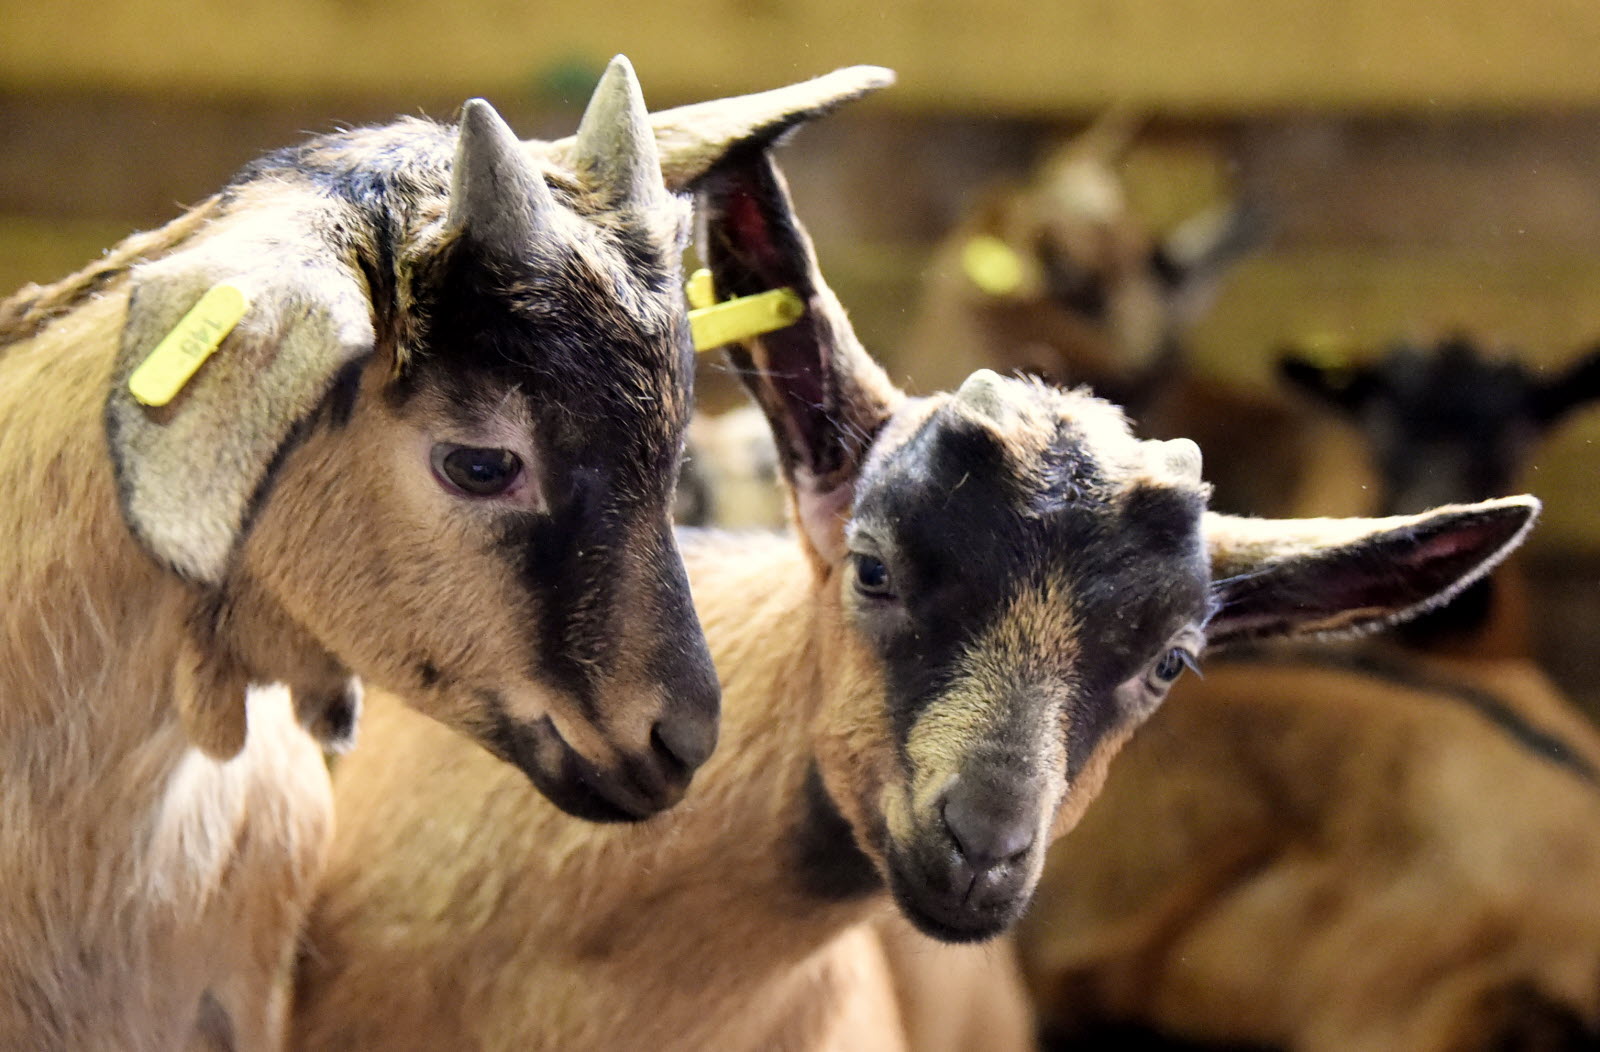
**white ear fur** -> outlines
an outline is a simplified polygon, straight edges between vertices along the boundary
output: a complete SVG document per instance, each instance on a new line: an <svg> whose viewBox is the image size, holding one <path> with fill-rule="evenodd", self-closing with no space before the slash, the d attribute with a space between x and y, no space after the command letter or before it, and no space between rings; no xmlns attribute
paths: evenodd
<svg viewBox="0 0 1600 1052"><path fill-rule="evenodd" d="M193 582L219 583L274 459L300 425L322 402L342 370L370 355L374 342L368 291L359 274L310 233L295 238L295 230L309 227L303 215L259 209L219 232L202 234L192 246L134 270L124 328L107 398L106 426L124 513L132 532L158 560ZM249 305L243 319L169 405L154 409L140 403L127 391L128 376L209 288L225 281L243 290Z"/></svg>
<svg viewBox="0 0 1600 1052"><path fill-rule="evenodd" d="M1375 518L1270 520L1206 514L1205 533L1212 564L1213 592L1221 604L1207 629L1212 644L1289 635L1334 635L1359 633L1403 621L1443 604L1488 573L1525 539L1538 515L1541 503L1529 495L1439 508L1418 515Z"/></svg>

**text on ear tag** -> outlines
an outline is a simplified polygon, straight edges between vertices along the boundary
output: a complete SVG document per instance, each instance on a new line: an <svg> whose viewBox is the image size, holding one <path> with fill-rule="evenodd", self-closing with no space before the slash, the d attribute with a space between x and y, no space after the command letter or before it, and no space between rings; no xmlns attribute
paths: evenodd
<svg viewBox="0 0 1600 1052"><path fill-rule="evenodd" d="M686 292L692 307L689 317L695 350L702 352L784 328L795 323L805 312L804 303L795 291L787 287L717 303L711 275L706 269L692 274L686 285Z"/></svg>
<svg viewBox="0 0 1600 1052"><path fill-rule="evenodd" d="M128 386L133 397L142 404L155 407L166 405L177 395L243 317L248 308L247 298L241 290L230 284L219 284L206 292L195 305L157 345L129 377Z"/></svg>

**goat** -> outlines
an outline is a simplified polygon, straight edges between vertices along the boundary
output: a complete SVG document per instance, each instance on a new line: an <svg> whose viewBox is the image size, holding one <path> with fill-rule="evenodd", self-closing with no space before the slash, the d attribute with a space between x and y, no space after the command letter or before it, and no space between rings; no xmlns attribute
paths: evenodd
<svg viewBox="0 0 1600 1052"><path fill-rule="evenodd" d="M294 1014L302 1048L896 1048L899 1025L881 946L865 924L893 905L920 930L945 941L983 941L1005 931L1028 903L1048 841L1078 821L1120 745L1205 645L1380 623L1424 607L1486 569L1522 538L1538 505L1528 497L1384 520L1247 521L1209 514L1194 443L1137 441L1117 408L1088 394L979 370L953 394L906 398L862 350L828 288L770 157L744 152L711 172L700 188L705 258L722 293L736 297L786 286L807 305L800 322L730 350L730 362L770 421L796 524L792 535L683 532L681 546L724 691L723 741L678 809L627 831L571 824L498 766L389 698L368 708L361 749L334 776L341 830L309 924Z"/></svg>
<svg viewBox="0 0 1600 1052"><path fill-rule="evenodd" d="M1138 1025L1181 1037L1295 1049L1457 1049L1587 1047L1600 1036L1600 928L1591 899L1600 882L1600 736L1526 656L1512 581L1483 579L1415 621L1394 641L1365 651L1268 657L1214 666L1203 683L1184 683L1128 750L1083 824L1053 852L1020 942L1045 1023L1071 1048L1098 1024ZM1284 359L1286 377L1357 422L1373 447L1380 510L1398 514L1434 499L1468 499L1510 487L1536 436L1597 392L1600 356L1589 355L1551 381L1450 339L1427 351L1404 345L1373 365L1324 367L1298 356Z"/></svg>
<svg viewBox="0 0 1600 1052"><path fill-rule="evenodd" d="M1251 391L1206 377L1189 368L1186 339L1229 271L1263 237L1263 217L1251 207L1217 207L1198 214L1159 239L1129 204L1118 169L1136 128L1126 112L1114 111L1045 157L1028 184L998 191L972 209L935 251L918 312L899 356L919 384L936 388L954 384L978 366L1039 376L1056 383L1085 384L1126 409L1146 437L1188 437L1200 443L1213 467L1213 506L1230 512L1280 515L1297 503L1300 468L1315 446L1285 400L1270 391Z"/></svg>
<svg viewBox="0 0 1600 1052"><path fill-rule="evenodd" d="M715 741L720 696L667 519L689 396L692 354L677 275L689 208L677 194L725 152L761 142L884 81L884 71L860 70L777 92L646 116L632 68L620 56L607 70L572 140L521 143L484 101L466 103L459 128L418 120L330 134L254 162L225 189L160 230L131 237L97 264L49 288L28 287L0 307L1 546L0 763L0 1047L170 1049L192 1041L258 1050L281 1042L293 946L330 833L330 797L323 759L294 710L332 745L346 744L356 716L357 679L404 690L411 704L506 760L565 810L595 819L637 819L674 802ZM129 377L206 291L222 283L249 301L241 323L168 405L143 405L129 391Z"/></svg>
<svg viewBox="0 0 1600 1052"><path fill-rule="evenodd" d="M1573 412L1600 398L1600 349L1581 354L1555 376L1543 377L1515 359L1483 353L1466 337L1455 336L1426 347L1400 341L1380 357L1365 363L1333 363L1291 350L1280 358L1279 373L1284 382L1355 429L1359 448L1355 464L1328 465L1327 474L1360 475L1359 485L1343 484L1348 494L1360 490L1366 502L1344 501L1347 513L1399 514L1422 509L1439 500L1478 500L1514 489L1534 447ZM1529 657L1526 581L1503 566L1446 605L1403 626L1398 635L1410 649L1499 658Z"/></svg>

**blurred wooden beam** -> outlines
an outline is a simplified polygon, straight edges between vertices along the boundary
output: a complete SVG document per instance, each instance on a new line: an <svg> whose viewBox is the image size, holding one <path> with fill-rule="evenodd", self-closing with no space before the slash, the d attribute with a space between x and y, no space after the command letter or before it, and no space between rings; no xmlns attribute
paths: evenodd
<svg viewBox="0 0 1600 1052"><path fill-rule="evenodd" d="M218 5L189 0L130 0L115 4L76 0L0 1L0 85L248 96L410 92L431 97L536 95L573 101L612 52L627 52L639 68L648 98L656 104L761 88L859 61L891 65L903 75L889 105L1016 114L1083 112L1116 98L1186 113L1315 107L1397 110L1490 110L1600 104L1600 21L1593 0L1271 0L985 0L984 4L936 0L861 5L855 0L706 0L689 6L624 1L589 5L416 0L277 0L268 4Z"/></svg>

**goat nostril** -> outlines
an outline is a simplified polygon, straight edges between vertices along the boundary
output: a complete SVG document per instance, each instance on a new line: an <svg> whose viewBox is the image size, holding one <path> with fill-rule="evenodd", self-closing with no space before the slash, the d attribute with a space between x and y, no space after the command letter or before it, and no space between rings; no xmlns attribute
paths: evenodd
<svg viewBox="0 0 1600 1052"><path fill-rule="evenodd" d="M1014 860L1027 853L1034 841L1036 833L1032 816L1024 811L1007 811L991 812L974 805L965 794L954 793L943 802L941 812L945 827L961 854L975 871L989 869Z"/></svg>
<svg viewBox="0 0 1600 1052"><path fill-rule="evenodd" d="M686 775L691 773L704 763L710 755L715 744L715 724L710 724L710 734L700 722L689 720L669 721L663 720L656 723L651 730L651 742L653 749L665 759L679 774Z"/></svg>

